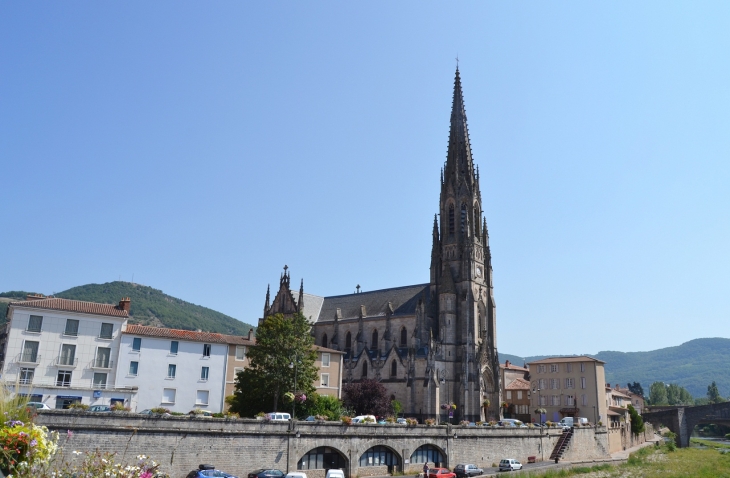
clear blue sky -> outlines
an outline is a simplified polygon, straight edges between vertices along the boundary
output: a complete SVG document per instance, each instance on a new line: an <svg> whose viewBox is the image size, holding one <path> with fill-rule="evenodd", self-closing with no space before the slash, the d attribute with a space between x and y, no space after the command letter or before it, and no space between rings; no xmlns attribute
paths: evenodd
<svg viewBox="0 0 730 478"><path fill-rule="evenodd" d="M3 2L0 6L0 215L2 222L0 290L30 290L48 294L86 283L133 280L254 324L261 314L267 283L276 289L283 264L289 264L294 282L304 277L306 291L318 295L350 294L359 283L366 291L428 281L433 213L437 212L439 170L445 159L455 60L459 55L473 150L481 172L483 204L491 235L500 351L520 355L649 350L707 336L730 337L730 192L730 2L155 2Z"/></svg>

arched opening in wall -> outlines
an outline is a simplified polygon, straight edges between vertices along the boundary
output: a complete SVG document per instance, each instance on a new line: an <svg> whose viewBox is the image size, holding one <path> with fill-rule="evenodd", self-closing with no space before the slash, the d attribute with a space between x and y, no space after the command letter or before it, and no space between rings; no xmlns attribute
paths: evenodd
<svg viewBox="0 0 730 478"><path fill-rule="evenodd" d="M349 476L347 469L349 465L345 456L335 448L327 447L319 447L309 451L301 457L297 464L297 470L319 470L340 469L344 471L346 476Z"/></svg>
<svg viewBox="0 0 730 478"><path fill-rule="evenodd" d="M461 223L460 225L462 234L466 234L467 211L466 205L462 203L461 208L461 218L460 216Z"/></svg>
<svg viewBox="0 0 730 478"><path fill-rule="evenodd" d="M387 472L392 473L400 470L401 462L400 458L396 452L389 448L384 446L376 446L369 449L360 456L359 463L359 467L372 467L376 466L387 467Z"/></svg>
<svg viewBox="0 0 730 478"><path fill-rule="evenodd" d="M352 346L352 340L351 333L348 331L346 335L345 344L345 350L349 352Z"/></svg>
<svg viewBox="0 0 730 478"><path fill-rule="evenodd" d="M322 347L328 348L328 337L326 333L324 335L323 333L321 344L322 342Z"/></svg>
<svg viewBox="0 0 730 478"><path fill-rule="evenodd" d="M367 378L368 369L367 364L367 362L364 362L362 368L362 378Z"/></svg>
<svg viewBox="0 0 730 478"><path fill-rule="evenodd" d="M391 365L391 377L396 377L397 375L397 363L394 359Z"/></svg>
<svg viewBox="0 0 730 478"><path fill-rule="evenodd" d="M401 328L400 337L400 344L403 348L407 346L407 330L405 326Z"/></svg>
<svg viewBox="0 0 730 478"><path fill-rule="evenodd" d="M454 206L453 204L449 204L448 221L448 230L449 234L453 235L455 230L455 217Z"/></svg>
<svg viewBox="0 0 730 478"><path fill-rule="evenodd" d="M376 328L372 333L372 338L371 345L372 343L371 349L375 350L376 349L378 348L378 332Z"/></svg>
<svg viewBox="0 0 730 478"><path fill-rule="evenodd" d="M479 215L479 211L477 207L475 207L474 210L474 222L473 220L474 228L474 234L478 239L480 236L480 226Z"/></svg>
<svg viewBox="0 0 730 478"><path fill-rule="evenodd" d="M410 463L414 464L417 463L434 463L434 467L445 467L448 465L446 461L445 456L441 449L434 445L429 444L418 447L413 453L410 458Z"/></svg>

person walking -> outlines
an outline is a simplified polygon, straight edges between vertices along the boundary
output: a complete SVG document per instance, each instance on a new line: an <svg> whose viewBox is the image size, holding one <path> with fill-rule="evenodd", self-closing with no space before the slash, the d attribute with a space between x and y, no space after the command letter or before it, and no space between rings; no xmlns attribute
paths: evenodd
<svg viewBox="0 0 730 478"><path fill-rule="evenodd" d="M428 462L425 462L423 468L424 478L428 478L429 470Z"/></svg>

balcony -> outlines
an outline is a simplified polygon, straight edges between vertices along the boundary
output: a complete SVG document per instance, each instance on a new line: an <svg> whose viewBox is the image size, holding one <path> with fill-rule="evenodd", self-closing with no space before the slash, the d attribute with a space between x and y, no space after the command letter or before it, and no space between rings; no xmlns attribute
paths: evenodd
<svg viewBox="0 0 730 478"><path fill-rule="evenodd" d="M41 355L34 353L30 353L24 352L19 354L16 358L16 362L23 364L34 364L36 365L40 363L41 359Z"/></svg>
<svg viewBox="0 0 730 478"><path fill-rule="evenodd" d="M112 370L114 363L114 361L107 358L101 357L103 358L98 358L91 362L91 369L108 370Z"/></svg>
<svg viewBox="0 0 730 478"><path fill-rule="evenodd" d="M54 360L50 366L54 367L75 368L78 364L78 358L74 358L61 356L54 359Z"/></svg>

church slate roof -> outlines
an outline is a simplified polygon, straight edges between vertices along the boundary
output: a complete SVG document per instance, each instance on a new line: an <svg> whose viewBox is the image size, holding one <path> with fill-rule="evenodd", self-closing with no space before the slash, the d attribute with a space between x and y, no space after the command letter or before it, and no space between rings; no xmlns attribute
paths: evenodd
<svg viewBox="0 0 730 478"><path fill-rule="evenodd" d="M341 319L359 318L361 306L365 306L365 317L372 317L385 316L388 308L388 301L392 304L394 316L401 315L411 315L415 314L419 298L423 295L424 302L428 302L429 294L429 284L419 284L407 286L337 296L325 297L318 317L317 322L333 321L337 308L341 310Z"/></svg>

